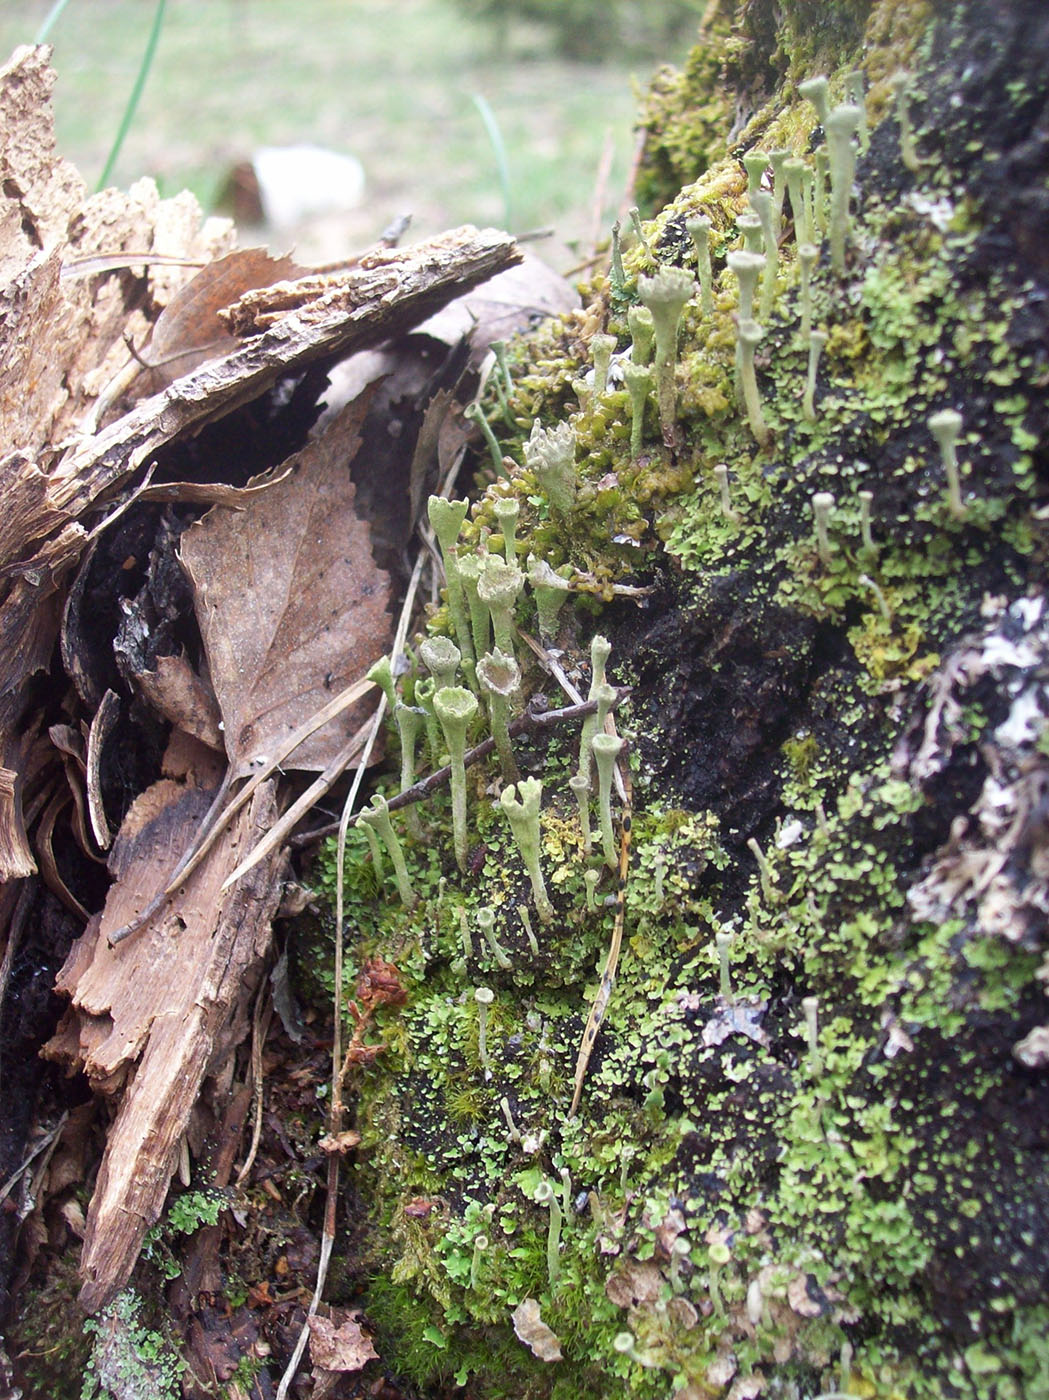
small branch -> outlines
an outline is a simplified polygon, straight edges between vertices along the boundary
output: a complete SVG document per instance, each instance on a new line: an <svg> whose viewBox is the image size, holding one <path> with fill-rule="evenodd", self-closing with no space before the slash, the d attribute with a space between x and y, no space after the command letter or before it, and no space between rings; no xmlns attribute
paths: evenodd
<svg viewBox="0 0 1049 1400"><path fill-rule="evenodd" d="M547 728L580 719L597 711L597 701L587 701L554 710L534 710L530 708L508 726L511 736L534 730ZM388 809L393 811L427 799L449 781L451 768L447 765L420 780L404 791L388 800ZM340 823L332 822L321 827L291 837L287 844L293 849L300 849L337 832ZM464 764L468 767L482 760L494 751L495 746L493 738L487 738L465 753ZM613 711L630 696L632 688L624 686L617 689L616 698L611 707ZM349 820L354 826L360 818L358 813Z"/></svg>

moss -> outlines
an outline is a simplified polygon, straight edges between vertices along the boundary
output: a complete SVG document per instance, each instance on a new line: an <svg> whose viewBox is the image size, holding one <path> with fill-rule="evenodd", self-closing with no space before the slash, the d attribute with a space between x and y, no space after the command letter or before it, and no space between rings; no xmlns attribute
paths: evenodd
<svg viewBox="0 0 1049 1400"><path fill-rule="evenodd" d="M615 927L616 877L606 871L590 911L574 795L575 735L514 742L521 771L543 777L542 860L555 914L533 954L517 915L529 885L494 807L495 768L475 771L467 878L456 874L444 799L428 808L429 839L406 844L418 906L404 911L354 850L347 899L361 959L377 948L396 957L411 994L361 1086L356 1192L370 1204L362 1268L390 1367L421 1388L469 1383L475 1395L718 1394L735 1378L784 1394L838 1389L845 1354L858 1395L1019 1397L1044 1362L1045 1089L1019 1072L1011 1048L1043 1015L1044 926L1029 903L1030 843L993 867L998 842L1020 842L1030 785L1046 781L1044 727L1029 735L1013 702L1049 657L1049 638L1036 607L1045 555L1044 267L1033 281L1014 235L969 179L977 157L953 116L953 94L968 81L963 38L990 14L974 0L930 28L923 4L810 5L796 0L775 26L770 5L749 5L738 29L718 10L684 78L656 84L646 190L673 198L625 256L622 286L594 277L586 310L545 326L518 346L505 451L519 461L532 424L574 418L579 478L572 510L552 513L527 469L497 488L519 498L522 550L572 569L589 594L561 615L562 663L584 676L594 609L613 642L611 674L635 689L617 724L632 736L633 828L622 959L576 1118L567 1119L581 1034ZM866 42L873 127L843 280L822 263L813 271L813 322L828 329L812 422L801 413L805 368L793 247L787 237L757 372L772 441L759 451L735 400L733 279L715 277L713 314L685 311L677 380L679 450L656 441L654 414L632 462L627 394L614 388L580 410L570 387L588 361L588 337L606 327L627 352L626 310L653 258L691 268L686 218L700 208L710 219L714 272L722 270L746 184L728 146L759 139L808 151L819 136L793 85L823 62L835 95ZM921 169L917 184L901 163L893 120L881 121L891 71L914 69ZM945 404L959 407L965 520L952 517L929 414ZM540 1364L512 1334L510 1311L534 1297L566 1360ZM546 1216L533 1197L541 1179L568 1190L556 1287L549 1282ZM509 969L478 940L465 958L458 922L491 905ZM981 89L981 139L1000 154L1020 137ZM487 1073L479 1061L473 987L491 986ZM481 493L463 533L469 545L495 525L495 489ZM813 493L835 496L824 559L812 530ZM653 589L644 607L612 600L624 579ZM731 996L723 992L715 935L730 935ZM733 137L726 114L742 93L753 116ZM733 515L724 514L713 465L727 463ZM871 542L861 534L861 490L873 493ZM474 1271L473 1240L483 1231L491 1245ZM815 1045L803 1011L818 999Z"/></svg>
<svg viewBox="0 0 1049 1400"><path fill-rule="evenodd" d="M48 1263L46 1280L38 1278L39 1266L23 1291L21 1308L6 1327L6 1346L18 1362L18 1379L26 1394L51 1396L56 1400L78 1400L91 1353L92 1339L84 1330L82 1314L75 1300L80 1285L75 1251L67 1250Z"/></svg>

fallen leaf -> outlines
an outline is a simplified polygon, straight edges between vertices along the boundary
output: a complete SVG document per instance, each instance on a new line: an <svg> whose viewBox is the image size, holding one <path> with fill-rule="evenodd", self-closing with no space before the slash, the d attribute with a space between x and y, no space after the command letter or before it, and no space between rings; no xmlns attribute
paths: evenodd
<svg viewBox="0 0 1049 1400"><path fill-rule="evenodd" d="M105 812L101 784L101 762L105 745L117 721L120 711L119 697L111 690L106 690L90 726L87 744L86 767L86 787L88 811L92 833L100 849L105 850L109 848L112 838Z"/></svg>
<svg viewBox="0 0 1049 1400"><path fill-rule="evenodd" d="M326 1135L319 1139L318 1146L322 1152L329 1155L334 1154L342 1155L358 1146L361 1141L361 1135L354 1130L346 1130L339 1133Z"/></svg>
<svg viewBox="0 0 1049 1400"><path fill-rule="evenodd" d="M419 332L433 336L452 346L462 337L469 337L475 363L484 357L492 341L506 340L515 334L525 332L544 317L559 315L580 306L580 297L573 285L550 268L548 264L526 248L522 250L520 262L454 301L419 327Z"/></svg>
<svg viewBox="0 0 1049 1400"><path fill-rule="evenodd" d="M36 868L25 830L20 792L21 774L17 770L0 767L0 879L6 881L25 877L33 873Z"/></svg>
<svg viewBox="0 0 1049 1400"><path fill-rule="evenodd" d="M213 690L202 680L184 655L158 657L154 670L134 673L133 680L145 698L161 716L183 731L220 752L224 748L220 714Z"/></svg>
<svg viewBox="0 0 1049 1400"><path fill-rule="evenodd" d="M182 536L181 557L194 589L196 609L212 681L222 714L226 749L236 777L248 775L277 750L277 746L390 648L389 579L372 558L368 526L356 515L348 462L357 449L366 402L358 400L334 419L322 436L289 461L294 471L241 512L216 508ZM371 706L367 701L349 709L305 740L284 763L295 770L322 771L357 729Z"/></svg>
<svg viewBox="0 0 1049 1400"><path fill-rule="evenodd" d="M309 1317L311 1359L314 1365L323 1369L342 1372L355 1372L361 1370L369 1361L379 1359L370 1336L363 1331L357 1320L359 1313L345 1313L340 1310L333 1310L333 1317L329 1319L316 1315Z"/></svg>
<svg viewBox="0 0 1049 1400"><path fill-rule="evenodd" d="M154 393L190 371L207 359L226 354L236 346L236 340L219 314L248 291L304 276L306 271L289 257L275 258L264 248L248 248L234 251L202 268L174 296L158 318L150 342L142 357L147 366L139 386L144 393Z"/></svg>
<svg viewBox="0 0 1049 1400"><path fill-rule="evenodd" d="M664 1281L663 1274L655 1264L626 1259L608 1278L605 1285L605 1292L610 1301L623 1308L635 1309L654 1302L659 1297Z"/></svg>
<svg viewBox="0 0 1049 1400"><path fill-rule="evenodd" d="M511 1317L516 1335L532 1352L539 1359L546 1362L554 1362L562 1360L560 1340L554 1332L542 1321L539 1301L532 1298L525 1298L512 1312Z"/></svg>
<svg viewBox="0 0 1049 1400"><path fill-rule="evenodd" d="M738 998L728 1003L719 997L719 1008L704 1026L702 1034L703 1043L707 1046L719 1045L731 1035L740 1034L764 1046L770 1045L769 1037L760 1023L767 1009L767 1002L756 998Z"/></svg>

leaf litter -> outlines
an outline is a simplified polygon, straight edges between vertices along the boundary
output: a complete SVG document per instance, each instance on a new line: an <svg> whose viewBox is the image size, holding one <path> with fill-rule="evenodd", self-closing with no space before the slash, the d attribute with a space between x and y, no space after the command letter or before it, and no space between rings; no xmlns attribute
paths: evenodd
<svg viewBox="0 0 1049 1400"><path fill-rule="evenodd" d="M161 200L151 180L89 196L77 172L55 155L47 50L23 48L0 71L0 296L0 477L6 508L0 538L0 915L11 950L53 893L62 902L65 939L48 952L67 1008L57 1029L44 1017L37 1032L49 1058L85 1077L109 1125L86 1215L63 1177L25 1203L26 1235L43 1242L60 1217L83 1235L81 1304L100 1311L133 1273L146 1232L159 1220L174 1172L197 1158L228 1184L250 1094L261 1094L265 1031L253 1050L254 1089L237 1069L272 946L292 826L363 752L376 692L363 673L389 648L398 591L409 571L415 521L410 501L453 470L467 440L460 410L490 340L554 306L565 291L533 277L468 295L520 259L508 234L465 227L407 248L374 247L335 268L305 269L260 250L235 251L231 224L202 218L192 196ZM310 433L322 409L312 388L345 357L378 348L394 373L423 348L401 402L359 389ZM330 1324L314 1323L318 1387L375 1355L352 1314L334 1314ZM53 1104L57 1163L85 1141L84 1113ZM226 1323L225 1344L259 1331L242 1308ZM321 774L302 795L292 771ZM404 418L398 442L378 414Z"/></svg>

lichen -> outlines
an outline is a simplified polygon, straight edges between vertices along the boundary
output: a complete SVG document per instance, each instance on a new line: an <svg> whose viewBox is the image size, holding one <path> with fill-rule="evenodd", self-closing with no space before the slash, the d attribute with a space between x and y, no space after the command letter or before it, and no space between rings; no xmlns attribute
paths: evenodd
<svg viewBox="0 0 1049 1400"><path fill-rule="evenodd" d="M543 780L539 851L554 912L533 950L517 910L532 903L530 884L498 812L496 768L473 770L465 873L457 873L446 798L426 806L427 839L405 842L416 908L369 884L365 846L355 846L346 899L357 963L377 951L397 962L410 999L383 1029L388 1049L360 1082L355 1198L367 1204L363 1256L348 1286L363 1291L389 1367L419 1388L468 1383L476 1396L723 1395L848 1393L919 1400L1032 1395L1046 1364L1046 1087L1012 1050L1046 1015L1044 790L1049 781L1049 642L1044 604L1045 268L1022 257L1023 225L985 197L972 173L1017 147L1032 83L1045 101L1046 77L1025 68L1023 94L1005 89L1015 75L987 63L964 129L954 111L990 1L972 0L933 24L922 4L794 4L776 27L770 5L750 5L736 31L719 9L672 102L670 79L656 88L666 142L646 178L673 198L624 254L622 284L594 277L587 307L510 348L514 388L501 447L521 468L475 501L461 548L496 530L495 499L515 494L520 552L572 570L589 592L559 614L561 660L581 680L593 632L612 638L611 676L635 689L616 721L629 738L634 811L623 957L576 1117L567 1118L580 1035L600 979L616 916L617 880L586 853L573 789L577 734L514 740L520 772ZM746 192L728 117L731 93L749 91L754 112L738 139L808 152L820 139L795 84L823 67L837 101L866 36L870 128L839 279L824 252L811 274L812 322L826 331L811 420L802 411L806 361L796 249L785 237L756 367L769 442L757 445L735 391L735 280L723 273ZM655 259L692 270L696 255L686 222L699 212L711 220L712 312L695 298L683 315L676 388L678 448L658 442L652 413L637 452L629 394L616 387L616 357L630 355L629 307ZM577 444L575 500L554 507L525 463L524 439L571 418ZM946 406L964 414L958 456L965 516L953 509L929 416ZM912 72L918 175L902 162L888 79L900 67ZM541 1363L515 1338L510 1313L535 1299L565 1358ZM617 337L606 393L574 397L596 330ZM460 921L490 907L507 968L479 938L464 949ZM535 1201L541 1180L567 1192L553 1269L547 1208ZM812 498L834 496L825 545L814 533ZM491 987L482 1058L473 988ZM647 601L612 600L624 580L651 586ZM727 465L733 512L724 511L716 465ZM550 685L522 658L524 689ZM684 90L702 93L689 127ZM1019 53L1024 19L1008 20Z"/></svg>

